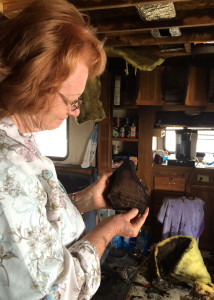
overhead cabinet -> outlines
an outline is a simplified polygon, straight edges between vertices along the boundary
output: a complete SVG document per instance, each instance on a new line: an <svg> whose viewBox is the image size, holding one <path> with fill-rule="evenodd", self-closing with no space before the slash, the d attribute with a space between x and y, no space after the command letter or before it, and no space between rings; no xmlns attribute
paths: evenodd
<svg viewBox="0 0 214 300"><path fill-rule="evenodd" d="M155 70L151 71L141 71L140 74L140 87L136 102L137 105L151 105L158 106L163 104L162 94L161 87L161 80L162 68L156 68Z"/></svg>
<svg viewBox="0 0 214 300"><path fill-rule="evenodd" d="M185 105L200 106L204 106L208 104L208 95L207 82L208 78L207 77L208 73L206 68L191 66L189 69L188 80L187 87L187 91L185 101Z"/></svg>
<svg viewBox="0 0 214 300"><path fill-rule="evenodd" d="M140 83L139 92L136 101L136 105L145 105L160 106L165 105L165 107L177 104L181 105L194 106L206 106L208 103L208 69L196 66L164 66L162 67L158 67L152 71L140 71Z"/></svg>

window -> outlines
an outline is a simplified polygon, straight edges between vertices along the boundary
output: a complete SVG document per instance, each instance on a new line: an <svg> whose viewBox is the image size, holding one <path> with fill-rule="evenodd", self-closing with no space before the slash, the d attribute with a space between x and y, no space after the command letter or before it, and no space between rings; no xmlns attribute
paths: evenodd
<svg viewBox="0 0 214 300"><path fill-rule="evenodd" d="M193 128L188 128L190 129L197 130L198 134L197 140L196 151L198 153L214 153L214 131L213 129ZM166 127L165 142L165 149L170 153L175 153L176 147L176 130L183 129L183 127Z"/></svg>
<svg viewBox="0 0 214 300"><path fill-rule="evenodd" d="M214 130L198 130L198 135L197 146L196 150L197 152L208 153L214 153Z"/></svg>
<svg viewBox="0 0 214 300"><path fill-rule="evenodd" d="M152 141L152 149L153 151L157 150L157 137L153 136Z"/></svg>
<svg viewBox="0 0 214 300"><path fill-rule="evenodd" d="M183 129L183 127L176 127L176 128L175 130L175 127L166 127L165 138L165 150L169 152L175 153L176 145L176 130Z"/></svg>
<svg viewBox="0 0 214 300"><path fill-rule="evenodd" d="M65 159L68 153L68 142L67 138L68 134L67 135L68 127L68 120L64 120L60 127L56 128L58 129L43 131L38 133L37 137L37 141L42 154L46 156L52 157L56 160L60 160Z"/></svg>

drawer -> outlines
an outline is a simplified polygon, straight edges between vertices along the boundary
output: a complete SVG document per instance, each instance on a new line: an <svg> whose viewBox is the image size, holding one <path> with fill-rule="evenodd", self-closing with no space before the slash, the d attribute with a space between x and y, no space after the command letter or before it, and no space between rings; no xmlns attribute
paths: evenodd
<svg viewBox="0 0 214 300"><path fill-rule="evenodd" d="M185 178L183 177L174 177L166 176L164 177L154 177L154 190L167 190L176 191L180 191L184 192L185 190Z"/></svg>

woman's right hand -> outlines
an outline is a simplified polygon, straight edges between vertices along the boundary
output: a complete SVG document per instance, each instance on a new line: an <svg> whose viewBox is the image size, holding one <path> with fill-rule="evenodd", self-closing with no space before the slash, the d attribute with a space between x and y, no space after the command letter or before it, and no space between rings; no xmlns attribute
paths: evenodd
<svg viewBox="0 0 214 300"><path fill-rule="evenodd" d="M139 231L143 225L147 217L149 212L149 208L147 207L142 215L138 213L138 209L134 208L127 212L110 216L111 217L105 219L100 223L97 225L106 227L106 231L110 231L113 232L113 236L118 235L120 235L124 237L135 237L137 236Z"/></svg>
<svg viewBox="0 0 214 300"><path fill-rule="evenodd" d="M146 208L143 214L139 214L138 209L134 208L129 211L125 213L117 214L104 219L89 233L82 238L89 240L95 247L98 253L99 257L101 257L106 247L111 240L115 235L120 235L124 237L136 237L139 231L143 225L147 217L149 212L149 208Z"/></svg>

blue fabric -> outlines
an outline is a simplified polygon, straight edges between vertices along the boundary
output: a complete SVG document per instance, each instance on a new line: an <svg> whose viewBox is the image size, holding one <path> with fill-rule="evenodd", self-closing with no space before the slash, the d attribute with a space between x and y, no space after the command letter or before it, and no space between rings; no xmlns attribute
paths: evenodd
<svg viewBox="0 0 214 300"><path fill-rule="evenodd" d="M184 197L177 198L165 198L162 205L160 210L157 216L158 222L163 223L163 227L162 238L163 240L167 238L172 236L179 235L191 236L197 239L202 233L204 229L204 213L205 205L204 201L199 198L194 198L194 200Z"/></svg>

